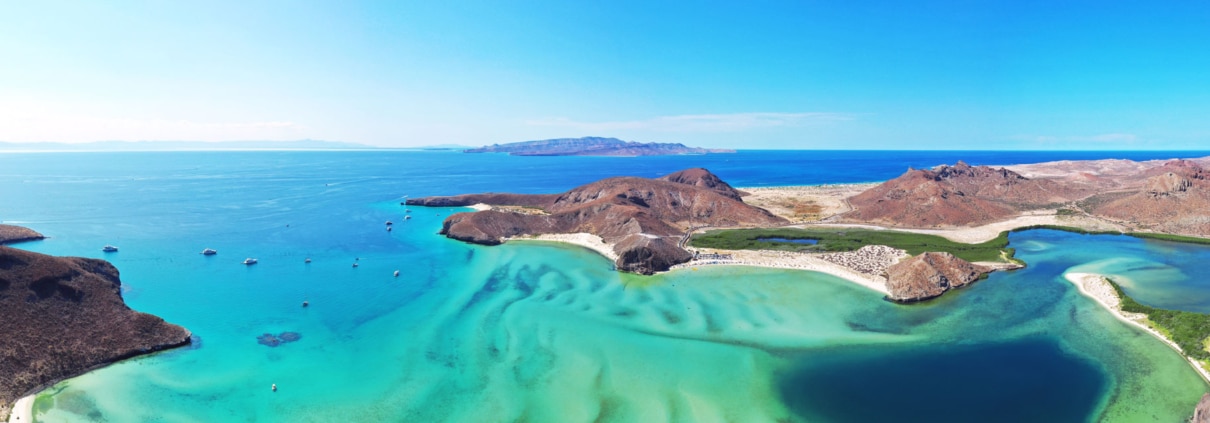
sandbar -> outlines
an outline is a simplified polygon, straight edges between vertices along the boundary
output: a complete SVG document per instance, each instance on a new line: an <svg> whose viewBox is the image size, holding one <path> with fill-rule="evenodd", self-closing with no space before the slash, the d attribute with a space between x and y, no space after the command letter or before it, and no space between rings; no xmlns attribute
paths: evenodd
<svg viewBox="0 0 1210 423"><path fill-rule="evenodd" d="M1161 341L1182 355L1206 382L1210 382L1210 373L1197 361L1185 355L1180 346L1153 328L1145 324L1146 316L1142 314L1125 312L1121 310L1121 299L1108 281L1105 276L1097 274L1072 272L1064 274L1064 278L1075 285L1080 293L1094 300L1119 320L1145 331Z"/></svg>

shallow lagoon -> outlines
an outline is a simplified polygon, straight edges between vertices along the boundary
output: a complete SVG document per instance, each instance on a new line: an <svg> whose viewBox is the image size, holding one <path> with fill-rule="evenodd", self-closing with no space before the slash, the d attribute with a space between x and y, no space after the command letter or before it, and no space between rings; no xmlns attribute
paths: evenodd
<svg viewBox="0 0 1210 423"><path fill-rule="evenodd" d="M1180 420L1207 387L1177 354L1149 336L1119 322L1060 278L1065 271L1100 271L1129 279L1128 290L1142 301L1161 306L1199 294L1195 268L1206 247L1038 230L1013 234L1011 241L1030 268L993 277L931 303L901 307L853 284L821 274L737 267L698 268L650 278L616 274L605 259L578 248L531 242L489 248L464 245L433 234L450 210L414 208L406 224L396 196L501 189L443 172L421 153L394 175L395 162L357 153L268 154L116 155L109 165L79 168L44 162L5 163L9 172L32 175L0 188L22 208L4 207L4 217L46 232L52 239L20 246L37 251L108 258L121 270L128 304L190 328L200 339L200 345L121 363L59 384L40 398L40 421L517 421L863 421L886 412L900 420L963 421L978 415L988 420L1087 421ZM300 332L302 340L272 349L255 343L258 334ZM912 416L885 406L939 405ZM536 191L557 181L529 181L523 190ZM98 248L110 242L123 248L105 256ZM261 259L257 266L238 265L245 256ZM206 247L220 250L216 257L197 254ZM395 231L385 232L383 221L395 220Z"/></svg>

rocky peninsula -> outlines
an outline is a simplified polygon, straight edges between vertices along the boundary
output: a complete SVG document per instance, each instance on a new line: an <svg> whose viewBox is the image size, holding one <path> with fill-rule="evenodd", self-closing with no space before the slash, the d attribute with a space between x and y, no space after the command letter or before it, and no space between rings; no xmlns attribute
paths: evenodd
<svg viewBox="0 0 1210 423"><path fill-rule="evenodd" d="M464 150L465 153L504 153L517 156L641 156L728 153L735 153L735 150L725 149L712 149L689 147L679 143L651 143L629 142L614 138L594 137L583 137L519 142L499 144Z"/></svg>
<svg viewBox="0 0 1210 423"><path fill-rule="evenodd" d="M510 238L535 235L588 233L601 238L618 255L615 264L619 270L643 274L667 270L674 265L688 261L694 256L682 247L682 240L694 227L779 226L789 222L763 209L745 204L741 193L705 169L697 168L677 172L660 178L614 177L581 186L560 194L504 194L494 193L408 199L405 204L436 207L449 206L469 206L477 204L528 208L529 213L497 207L488 210L453 214L444 221L441 233L451 238L484 245L496 245Z"/></svg>
<svg viewBox="0 0 1210 423"><path fill-rule="evenodd" d="M82 258L56 257L0 246L0 310L4 311L0 324L0 386L0 417L7 416L18 397L32 394L56 382L123 359L188 344L191 336L189 331L155 316L131 310L123 302L118 270L105 260Z"/></svg>
<svg viewBox="0 0 1210 423"><path fill-rule="evenodd" d="M0 245L44 239L43 235L33 230L19 226L0 224Z"/></svg>

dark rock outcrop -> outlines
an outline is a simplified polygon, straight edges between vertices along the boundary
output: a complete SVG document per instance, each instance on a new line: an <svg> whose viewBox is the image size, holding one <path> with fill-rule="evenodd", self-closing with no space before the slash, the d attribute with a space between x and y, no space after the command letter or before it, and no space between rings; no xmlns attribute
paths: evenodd
<svg viewBox="0 0 1210 423"><path fill-rule="evenodd" d="M1210 393L1204 393L1196 406L1192 418L1190 419L1190 423L1210 423Z"/></svg>
<svg viewBox="0 0 1210 423"><path fill-rule="evenodd" d="M652 237L639 234L633 234L621 239L613 248L619 257L616 264L619 270L642 274L650 274L668 269L674 265L686 262L692 259L692 254L678 246L674 237Z"/></svg>
<svg viewBox="0 0 1210 423"><path fill-rule="evenodd" d="M167 323L159 317L134 311L125 305L120 294L121 286L117 269L103 260L80 258L61 258L0 246L0 355L0 416L8 415L10 407L19 397L58 381L116 361L190 343L190 333L182 327Z"/></svg>
<svg viewBox="0 0 1210 423"><path fill-rule="evenodd" d="M28 241L45 239L45 237L39 233L30 229L18 226L0 224L0 245Z"/></svg>
<svg viewBox="0 0 1210 423"><path fill-rule="evenodd" d="M975 281L991 270L983 266L973 264L945 252L928 252L903 260L887 268L887 287L890 292L887 298L899 302L913 302L925 300L939 296L948 290L961 287Z"/></svg>
<svg viewBox="0 0 1210 423"><path fill-rule="evenodd" d="M615 138L590 137L517 142L464 150L467 153L482 153L495 152L521 156L640 156L719 153L734 153L734 150L688 147L679 143L644 143L623 141Z"/></svg>
<svg viewBox="0 0 1210 423"><path fill-rule="evenodd" d="M629 177L609 178L581 186L561 194L547 195L503 194L478 194L410 199L405 203L417 205L464 205L478 203L497 205L520 205L542 209L546 214L527 214L498 210L454 214L445 220L441 233L451 238L486 245L500 244L505 238L524 235L585 232L601 236L605 242L614 244L619 257L616 265L620 270L649 274L689 260L692 256L677 244L690 227L769 226L785 224L784 220L764 210L744 203L736 190L705 169L690 169L656 179Z"/></svg>

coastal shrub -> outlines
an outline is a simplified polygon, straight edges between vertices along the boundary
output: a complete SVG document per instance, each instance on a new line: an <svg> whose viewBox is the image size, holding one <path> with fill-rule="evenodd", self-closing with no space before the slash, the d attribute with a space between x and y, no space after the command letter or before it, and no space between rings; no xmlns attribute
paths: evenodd
<svg viewBox="0 0 1210 423"><path fill-rule="evenodd" d="M1002 232L994 239L978 244L968 244L949 240L940 236L896 231L847 228L813 228L809 229L787 228L764 228L758 229L715 230L694 236L690 241L690 245L699 248L738 249L753 249L810 252L836 252L853 251L867 245L884 245L904 250L913 256L925 252L948 252L967 261L1001 261L1005 258L1011 259L1014 251L1007 250L1008 232ZM769 238L796 239L810 239L818 241L813 245L773 240Z"/></svg>
<svg viewBox="0 0 1210 423"><path fill-rule="evenodd" d="M1121 309L1126 312L1145 314L1149 320L1167 332L1174 342L1179 345L1186 355L1198 360L1210 360L1210 352L1205 351L1204 342L1210 335L1210 314L1206 314L1186 311L1160 309L1141 304L1126 294L1116 282L1109 278L1109 282L1121 299Z"/></svg>
<svg viewBox="0 0 1210 423"><path fill-rule="evenodd" d="M1018 232L1037 229L1042 229L1055 230L1088 235L1122 235L1121 232L1109 230L1103 231L1099 231L1089 230L1077 227L1057 225L1033 225L1029 226L1012 229L1011 232Z"/></svg>

